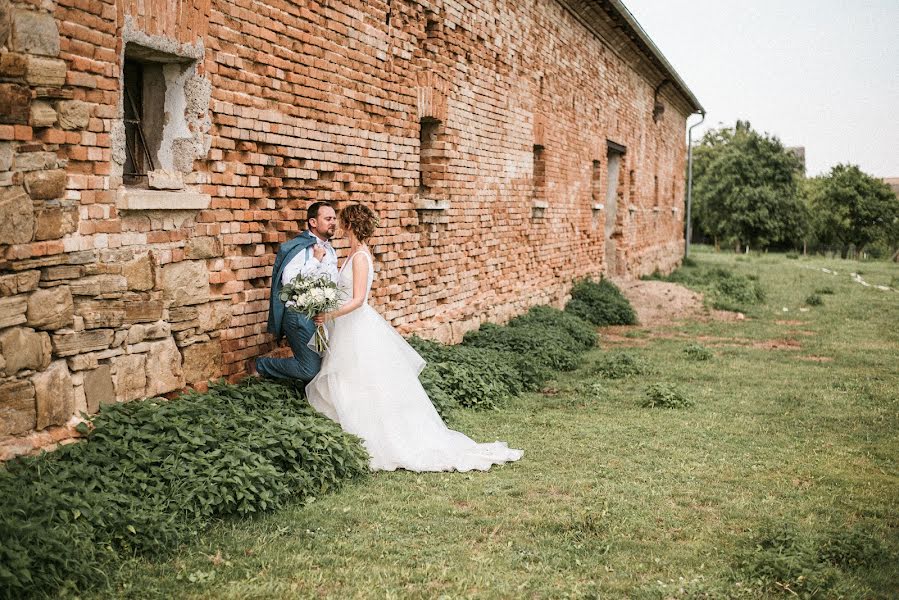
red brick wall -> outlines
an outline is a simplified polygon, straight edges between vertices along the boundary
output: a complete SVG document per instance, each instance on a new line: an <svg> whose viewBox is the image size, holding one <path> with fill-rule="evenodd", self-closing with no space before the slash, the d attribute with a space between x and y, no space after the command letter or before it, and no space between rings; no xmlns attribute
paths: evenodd
<svg viewBox="0 0 899 600"><path fill-rule="evenodd" d="M58 29L59 50L30 48L12 31L3 51L1 94L25 93L31 103L23 115L0 118L0 149L16 157L42 152L59 162L38 167L43 179L64 175L65 188L19 198L0 207L30 224L35 233L0 236L0 292L13 311L42 289L73 299L71 308L49 326L27 314L0 322L0 334L48 336L51 350L17 372L0 372L7 410L27 425L21 411L41 413L40 377L53 363L73 398L37 425L60 425L75 408L167 391L139 374L165 364L175 373L163 387L198 383L211 376L241 376L247 359L274 349L265 329L270 273L277 246L297 233L310 201L368 202L383 219L372 244L377 264L373 304L399 329L454 341L484 320L503 320L533 304L562 302L574 278L605 273L604 211L591 210L593 160L601 163L601 188L606 186L606 140L627 146L619 184L617 275L632 276L675 266L681 254L686 102L667 86L661 97L667 111L657 124L651 118L657 76L637 70L629 59L589 31L556 0L475 2L374 0L297 3L290 1L57 0L51 15ZM211 196L209 209L188 211L121 210L115 205L122 167L115 166L115 136L120 116L123 33L126 29L203 49L197 74L212 83L208 133L212 143L186 179L194 190ZM440 118L429 198L449 204L447 209L422 211L419 193L419 118ZM533 148L541 143L546 167L545 209L534 211ZM12 162L0 176L8 200L32 176ZM17 8L45 16L47 2ZM30 221L19 205L27 200L34 211ZM29 428L19 424L5 433L21 434ZM12 10L0 0L0 36L4 11ZM57 115L38 114L45 104Z"/></svg>

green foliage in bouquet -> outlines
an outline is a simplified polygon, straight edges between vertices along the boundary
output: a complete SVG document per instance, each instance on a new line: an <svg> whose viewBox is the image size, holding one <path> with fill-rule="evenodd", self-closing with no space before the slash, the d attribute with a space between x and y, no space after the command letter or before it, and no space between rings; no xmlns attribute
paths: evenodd
<svg viewBox="0 0 899 600"><path fill-rule="evenodd" d="M298 390L282 384L250 378L238 385L216 384L206 393L189 393L171 401L153 399L109 406L94 418L86 440L40 456L12 461L0 477L0 597L20 598L68 587L82 590L103 577L103 563L131 554L157 556L203 530L215 519L233 515L247 515L275 509L291 499L303 500L336 489L345 481L368 473L368 456L358 439L342 431L339 426L314 412Z"/></svg>
<svg viewBox="0 0 899 600"><path fill-rule="evenodd" d="M571 291L571 298L564 310L597 326L620 325L632 325L637 323L636 314L628 301L614 284L608 280L604 279L597 283L589 279L583 279L576 282Z"/></svg>

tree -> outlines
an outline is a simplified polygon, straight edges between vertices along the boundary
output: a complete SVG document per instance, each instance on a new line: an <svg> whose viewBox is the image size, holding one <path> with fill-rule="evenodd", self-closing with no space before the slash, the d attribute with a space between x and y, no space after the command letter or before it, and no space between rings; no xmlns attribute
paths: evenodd
<svg viewBox="0 0 899 600"><path fill-rule="evenodd" d="M819 245L838 249L845 256L852 245L858 253L864 251L869 245L878 244L885 250L899 245L899 199L883 181L863 172L858 166L838 164L826 175L812 179L806 191L808 204L812 217L812 227L815 239Z"/></svg>
<svg viewBox="0 0 899 600"><path fill-rule="evenodd" d="M718 242L733 243L738 251L742 244L758 248L799 243L807 222L807 214L798 190L798 181L801 177L801 163L795 155L787 151L776 137L760 134L752 129L748 122L738 121L734 128L724 128L708 131L694 152L694 169L695 229Z"/></svg>

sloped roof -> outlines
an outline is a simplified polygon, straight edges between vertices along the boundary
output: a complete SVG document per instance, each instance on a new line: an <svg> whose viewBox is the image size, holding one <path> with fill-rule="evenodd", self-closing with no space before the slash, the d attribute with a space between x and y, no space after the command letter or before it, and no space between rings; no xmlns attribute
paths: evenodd
<svg viewBox="0 0 899 600"><path fill-rule="evenodd" d="M559 0L584 26L606 42L613 51L640 71L656 86L666 79L677 89L685 104L692 112L706 112L700 102L621 0Z"/></svg>

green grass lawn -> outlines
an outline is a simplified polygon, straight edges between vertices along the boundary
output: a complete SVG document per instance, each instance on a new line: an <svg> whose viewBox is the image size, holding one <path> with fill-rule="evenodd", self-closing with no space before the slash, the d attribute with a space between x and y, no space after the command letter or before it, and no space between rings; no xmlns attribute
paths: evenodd
<svg viewBox="0 0 899 600"><path fill-rule="evenodd" d="M768 296L765 303L751 309L747 321L686 322L651 331L635 325L627 335L632 347L604 343L586 356L581 370L560 377L544 391L511 401L501 411L454 411L450 424L480 441L504 440L526 452L521 462L485 473L378 473L335 494L250 520L227 520L163 561L135 559L121 565L94 597L222 598L373 597L381 598L534 597L670 598L791 596L804 590L818 597L889 598L899 596L899 293L861 286L848 276L855 270L870 284L899 287L899 265L818 259L788 260L782 255L742 256L698 252L700 264L718 264L759 278ZM794 543L775 549L788 564L802 565L790 549L832 541L848 530L867 532L853 552L870 555L863 564L826 568L764 586L748 574L746 564L768 565L754 541L783 525L794 533ZM608 380L595 372L597 362L617 351L630 353L647 369L643 375ZM647 386L656 382L675 387L694 403L687 409L642 408ZM709 360L696 360L683 350L697 339L714 354ZM824 304L801 311L807 297L818 290ZM761 342L782 341L774 350Z"/></svg>

